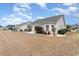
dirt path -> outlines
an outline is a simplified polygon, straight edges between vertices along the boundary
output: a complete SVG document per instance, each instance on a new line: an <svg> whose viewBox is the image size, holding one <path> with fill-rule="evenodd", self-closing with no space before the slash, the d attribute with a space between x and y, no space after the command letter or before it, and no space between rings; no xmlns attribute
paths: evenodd
<svg viewBox="0 0 79 59"><path fill-rule="evenodd" d="M73 38L74 35L73 34L69 35L66 37L51 37L39 35L36 35L28 34L20 32L16 32L6 31L0 30L0 55L6 55L4 56L10 55L8 56L13 55L11 56L20 55L18 56L23 55L79 55L79 46L78 48L79 44L79 40L74 40L76 36L74 37ZM79 37L77 38L75 39L79 39Z"/></svg>

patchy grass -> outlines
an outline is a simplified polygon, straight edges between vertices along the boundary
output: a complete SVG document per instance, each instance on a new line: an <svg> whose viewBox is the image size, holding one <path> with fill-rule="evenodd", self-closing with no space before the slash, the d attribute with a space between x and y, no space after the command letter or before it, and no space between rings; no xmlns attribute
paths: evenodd
<svg viewBox="0 0 79 59"><path fill-rule="evenodd" d="M54 56L59 55L64 55L62 56L67 55L79 55L79 33L75 32L67 33L66 36L60 37L52 37L40 35L31 34L27 34L22 32L17 32L5 31L1 30L0 33L0 55L47 55L45 56L51 55L49 56L53 55L51 56L56 55Z"/></svg>

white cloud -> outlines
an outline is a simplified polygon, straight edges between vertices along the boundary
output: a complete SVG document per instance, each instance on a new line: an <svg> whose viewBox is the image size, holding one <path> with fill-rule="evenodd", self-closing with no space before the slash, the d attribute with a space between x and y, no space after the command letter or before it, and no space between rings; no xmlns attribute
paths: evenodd
<svg viewBox="0 0 79 59"><path fill-rule="evenodd" d="M79 18L79 13L77 13L72 16L75 18Z"/></svg>
<svg viewBox="0 0 79 59"><path fill-rule="evenodd" d="M35 3L38 5L43 9L46 9L44 10L48 9L47 6L47 4L45 3Z"/></svg>
<svg viewBox="0 0 79 59"><path fill-rule="evenodd" d="M79 8L76 7L69 7L68 10L72 12L78 11L76 10Z"/></svg>
<svg viewBox="0 0 79 59"><path fill-rule="evenodd" d="M14 24L18 24L24 22L26 22L20 18L12 17L4 17L0 19L2 20L7 24L13 25Z"/></svg>
<svg viewBox="0 0 79 59"><path fill-rule="evenodd" d="M40 16L38 17L36 18L38 19L43 19L45 17Z"/></svg>
<svg viewBox="0 0 79 59"><path fill-rule="evenodd" d="M25 15L24 16L30 20L32 20L32 17L28 15L23 14Z"/></svg>
<svg viewBox="0 0 79 59"><path fill-rule="evenodd" d="M77 12L78 8L76 7L68 7L67 9L59 8L54 8L49 11L55 12L59 14L63 14L67 15L74 12Z"/></svg>
<svg viewBox="0 0 79 59"><path fill-rule="evenodd" d="M20 8L16 6L14 6L13 9L14 12L19 12L23 11L22 12L27 10L24 8Z"/></svg>
<svg viewBox="0 0 79 59"><path fill-rule="evenodd" d="M32 17L29 15L29 13L32 14L32 13L27 11L27 9L25 7L30 6L28 4L18 4L19 5L19 7L16 4L13 9L14 12L17 16L24 17L28 19L32 19ZM28 7L29 9L30 7ZM22 8L21 8L22 7ZM28 12L28 13L27 12Z"/></svg>
<svg viewBox="0 0 79 59"><path fill-rule="evenodd" d="M21 8L31 9L30 5L32 4L28 3L19 3L15 5L21 7L23 7Z"/></svg>
<svg viewBox="0 0 79 59"><path fill-rule="evenodd" d="M50 11L55 12L58 14L68 14L70 13L66 10L62 8L53 8L55 9L51 9Z"/></svg>
<svg viewBox="0 0 79 59"><path fill-rule="evenodd" d="M30 15L32 16L32 13L30 11L29 14Z"/></svg>
<svg viewBox="0 0 79 59"><path fill-rule="evenodd" d="M24 7L25 5L24 4L21 4L22 5L18 4L18 6L16 4L13 6L13 13L7 16L1 18L2 21L5 22L6 25L8 25L8 24L18 24L23 22L28 21L32 19L32 17L29 15L29 13L32 13L27 11L27 8L26 7ZM28 7L30 9L30 7ZM28 12L28 13L27 12Z"/></svg>
<svg viewBox="0 0 79 59"><path fill-rule="evenodd" d="M72 6L76 4L74 3L63 3L63 5L68 6Z"/></svg>
<svg viewBox="0 0 79 59"><path fill-rule="evenodd" d="M32 20L32 17L25 13L19 12L16 14L21 17L24 17L30 20L31 18Z"/></svg>

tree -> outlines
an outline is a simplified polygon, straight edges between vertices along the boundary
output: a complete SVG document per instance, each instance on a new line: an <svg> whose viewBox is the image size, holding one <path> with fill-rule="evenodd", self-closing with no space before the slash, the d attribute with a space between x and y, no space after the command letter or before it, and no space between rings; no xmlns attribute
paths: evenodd
<svg viewBox="0 0 79 59"><path fill-rule="evenodd" d="M71 31L71 26L69 25L66 26L67 31Z"/></svg>
<svg viewBox="0 0 79 59"><path fill-rule="evenodd" d="M13 29L14 25L7 25L6 28L10 30L15 30Z"/></svg>
<svg viewBox="0 0 79 59"><path fill-rule="evenodd" d="M68 29L72 27L70 25L66 25L67 30Z"/></svg>
<svg viewBox="0 0 79 59"><path fill-rule="evenodd" d="M1 28L4 26L0 25L0 29Z"/></svg>

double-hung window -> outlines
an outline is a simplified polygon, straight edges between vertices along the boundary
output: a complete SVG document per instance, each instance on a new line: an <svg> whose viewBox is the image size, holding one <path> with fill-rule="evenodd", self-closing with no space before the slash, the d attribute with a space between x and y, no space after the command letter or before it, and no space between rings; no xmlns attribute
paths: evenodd
<svg viewBox="0 0 79 59"><path fill-rule="evenodd" d="M46 31L49 31L49 25L46 25Z"/></svg>

